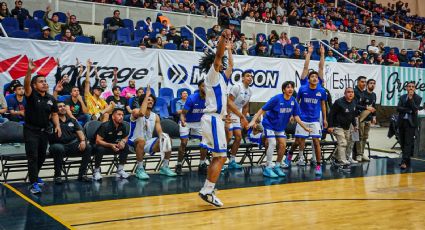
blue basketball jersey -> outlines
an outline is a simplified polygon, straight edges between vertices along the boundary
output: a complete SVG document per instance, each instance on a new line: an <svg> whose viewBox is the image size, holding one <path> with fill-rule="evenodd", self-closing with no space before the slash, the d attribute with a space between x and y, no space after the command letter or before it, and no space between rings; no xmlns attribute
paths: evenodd
<svg viewBox="0 0 425 230"><path fill-rule="evenodd" d="M300 110L299 105L293 96L288 100L285 99L283 94L278 94L270 99L262 108L262 110L267 111L263 119L262 123L265 129L268 129L280 132L285 130L291 116L300 116Z"/></svg>

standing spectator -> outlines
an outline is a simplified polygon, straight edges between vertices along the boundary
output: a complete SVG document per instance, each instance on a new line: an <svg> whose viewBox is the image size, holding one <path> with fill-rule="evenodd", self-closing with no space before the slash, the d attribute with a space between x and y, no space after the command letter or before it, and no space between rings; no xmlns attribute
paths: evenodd
<svg viewBox="0 0 425 230"><path fill-rule="evenodd" d="M288 24L292 26L297 26L297 13L295 9L293 10L292 10L288 17Z"/></svg>
<svg viewBox="0 0 425 230"><path fill-rule="evenodd" d="M76 16L75 15L71 15L69 18L68 22L67 27L71 32L72 36L81 36L83 35L83 31L81 26L77 20Z"/></svg>
<svg viewBox="0 0 425 230"><path fill-rule="evenodd" d="M220 11L220 16L219 21L220 21L222 25L229 25L230 20L235 19L235 12L234 12L232 7L231 6L231 2L229 1L227 1L225 5Z"/></svg>
<svg viewBox="0 0 425 230"><path fill-rule="evenodd" d="M106 35L107 39L107 42L115 42L116 40L116 31L120 28L121 28L125 27L123 22L121 18L120 17L120 12L119 10L115 10L113 13L113 17L111 18L109 22L109 26L107 29Z"/></svg>
<svg viewBox="0 0 425 230"><path fill-rule="evenodd" d="M408 62L408 58L406 49L402 49L400 53L398 55L398 59L400 63L406 63Z"/></svg>
<svg viewBox="0 0 425 230"><path fill-rule="evenodd" d="M40 38L39 36L39 40L44 40L49 41L54 39L51 36L51 31L50 27L46 26L45 25L42 29L42 33Z"/></svg>
<svg viewBox="0 0 425 230"><path fill-rule="evenodd" d="M249 13L245 18L246 22L247 21L255 22L256 20L254 16L254 11L250 11Z"/></svg>
<svg viewBox="0 0 425 230"><path fill-rule="evenodd" d="M57 13L53 13L52 17L50 20L48 17L49 14L52 10L50 4L46 9L46 13L44 14L43 19L50 28L51 30L51 34L50 34L52 38L55 38L55 36L62 33L62 31L63 27L67 24L59 22L59 17ZM67 23L69 20L70 15L67 11Z"/></svg>
<svg viewBox="0 0 425 230"><path fill-rule="evenodd" d="M97 181L102 179L100 171L100 166L102 161L103 155L119 155L119 161L118 168L116 173L116 177L123 178L128 178L129 174L124 171L124 164L126 163L127 157L129 153L128 138L130 130L126 126L123 122L124 112L123 108L117 107L112 111L111 120L103 123L100 127L97 132L96 139L96 145L94 150L95 160L95 167L93 176L93 180Z"/></svg>
<svg viewBox="0 0 425 230"><path fill-rule="evenodd" d="M9 10L7 6L7 3L5 2L1 2L0 5L0 23L4 18L8 17L12 17L12 15Z"/></svg>
<svg viewBox="0 0 425 230"><path fill-rule="evenodd" d="M11 12L12 16L18 19L19 25L19 29L22 30L24 29L24 22L26 19L30 19L32 18L30 15L28 10L22 7L23 3L21 0L17 0L16 2L15 0L15 7Z"/></svg>
<svg viewBox="0 0 425 230"><path fill-rule="evenodd" d="M167 42L172 43L177 45L177 47L180 47L182 40L180 36L176 33L176 28L173 26L170 27L170 32L167 34L166 39Z"/></svg>
<svg viewBox="0 0 425 230"><path fill-rule="evenodd" d="M265 46L268 46L264 43L259 43L258 45L257 54L256 52L257 56L268 57L269 55L267 51L267 47Z"/></svg>
<svg viewBox="0 0 425 230"><path fill-rule="evenodd" d="M328 54L325 59L326 62L337 62L337 59L333 56L333 52L332 50L328 50Z"/></svg>
<svg viewBox="0 0 425 230"><path fill-rule="evenodd" d="M79 181L89 182L91 181L86 175L87 168L90 161L91 149L90 145L87 144L86 138L79 123L74 119L67 116L67 112L64 102L58 102L58 107L59 121L62 132L60 138L57 134L53 134L51 138L49 152L54 158L54 180L55 184L62 184L61 172L63 168L63 162L65 157L74 156L82 156L81 164L79 169L78 178Z"/></svg>
<svg viewBox="0 0 425 230"><path fill-rule="evenodd" d="M395 66L399 66L400 63L399 62L398 56L395 53L395 52L394 48L391 48L389 53L388 53L386 57L386 63L387 61L388 65Z"/></svg>
<svg viewBox="0 0 425 230"><path fill-rule="evenodd" d="M418 122L418 111L422 109L420 106L422 99L419 95L416 94L416 89L415 82L409 82L406 89L408 93L401 96L398 103L397 110L399 114L398 118L399 136L399 141L401 146L402 152L402 161L400 165L400 169L407 169L410 165L410 158L413 154L414 146L414 140L417 132Z"/></svg>
<svg viewBox="0 0 425 230"><path fill-rule="evenodd" d="M247 55L245 56L249 55L248 46L246 42L245 42L241 44L241 48L237 50L237 54L240 55Z"/></svg>
<svg viewBox="0 0 425 230"><path fill-rule="evenodd" d="M357 130L356 118L357 114L356 107L356 103L354 99L354 92L353 88L349 87L345 89L344 97L337 99L333 105L330 112L329 121L329 126L328 131L336 136L337 142L337 151L335 155L335 160L337 164L344 165L348 165L351 163L358 163L353 161L351 156L352 150L352 142L351 135L354 130Z"/></svg>
<svg viewBox="0 0 425 230"><path fill-rule="evenodd" d="M123 97L127 98L128 99L135 96L137 92L136 91L136 87L135 85L136 83L134 79L130 79L128 83L129 85L123 89L120 96Z"/></svg>
<svg viewBox="0 0 425 230"><path fill-rule="evenodd" d="M42 167L46 157L46 152L48 144L48 135L50 127L50 116L54 126L54 131L60 138L62 133L59 122L57 103L53 96L47 93L49 88L45 77L38 75L34 76L31 80L32 71L34 71L36 67L30 59L28 66L24 82L25 95L27 103L25 109L25 121L24 130L25 150L28 161L28 173L29 181L31 185L30 190L31 194L38 194L42 192L40 185L44 185L43 181L39 176L39 172Z"/></svg>
<svg viewBox="0 0 425 230"><path fill-rule="evenodd" d="M23 122L24 120L25 114L26 100L24 96L24 86L19 83L19 84L14 87L14 93L15 95L11 97L8 97L7 102L8 108L10 115L10 120L12 121L19 122Z"/></svg>
<svg viewBox="0 0 425 230"><path fill-rule="evenodd" d="M362 56L357 62L356 60L356 63L365 64L371 64L371 62L368 58L368 53L365 51L363 51Z"/></svg>

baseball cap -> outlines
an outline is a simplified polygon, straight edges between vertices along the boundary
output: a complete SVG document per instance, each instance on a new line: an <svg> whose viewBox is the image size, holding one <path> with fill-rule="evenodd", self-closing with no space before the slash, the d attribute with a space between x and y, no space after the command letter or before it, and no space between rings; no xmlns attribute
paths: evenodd
<svg viewBox="0 0 425 230"><path fill-rule="evenodd" d="M48 26L44 26L42 29L42 31L48 30L51 31L50 27Z"/></svg>

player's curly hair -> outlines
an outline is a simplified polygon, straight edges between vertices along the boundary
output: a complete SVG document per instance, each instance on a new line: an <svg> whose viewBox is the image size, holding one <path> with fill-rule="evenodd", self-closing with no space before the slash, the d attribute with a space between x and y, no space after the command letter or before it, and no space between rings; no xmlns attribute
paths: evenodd
<svg viewBox="0 0 425 230"><path fill-rule="evenodd" d="M213 65L215 58L216 55L214 53L210 52L205 52L205 55L201 58L199 63L199 67L201 71L202 72L207 73L212 65ZM225 56L223 56L222 61L223 67L226 68L227 66L227 57Z"/></svg>

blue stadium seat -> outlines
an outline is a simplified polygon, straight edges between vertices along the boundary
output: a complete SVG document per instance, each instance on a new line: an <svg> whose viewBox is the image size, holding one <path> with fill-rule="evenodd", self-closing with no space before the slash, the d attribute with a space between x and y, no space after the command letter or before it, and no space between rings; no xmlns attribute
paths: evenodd
<svg viewBox="0 0 425 230"><path fill-rule="evenodd" d="M294 36L295 37L291 37L290 39L293 46L294 45L301 43L299 41L299 38Z"/></svg>
<svg viewBox="0 0 425 230"><path fill-rule="evenodd" d="M147 29L148 27L145 21L144 20L140 20L136 22L135 30L143 30L147 32L149 31Z"/></svg>
<svg viewBox="0 0 425 230"><path fill-rule="evenodd" d="M40 32L37 32L29 34L29 38L33 39L37 39L41 37L42 33Z"/></svg>
<svg viewBox="0 0 425 230"><path fill-rule="evenodd" d="M92 39L90 37L84 36L77 36L75 41L81 43L92 43Z"/></svg>
<svg viewBox="0 0 425 230"><path fill-rule="evenodd" d="M62 34L57 34L54 38L54 40L59 41L63 40L62 39Z"/></svg>
<svg viewBox="0 0 425 230"><path fill-rule="evenodd" d="M140 43L140 41L136 40L132 40L134 41L130 41L128 44L129 46L134 47L139 47Z"/></svg>
<svg viewBox="0 0 425 230"><path fill-rule="evenodd" d="M44 28L42 27L47 26L46 22L42 19L35 19L40 26L40 28ZM41 29L40 30L41 32Z"/></svg>
<svg viewBox="0 0 425 230"><path fill-rule="evenodd" d="M283 48L282 44L281 43L277 43L277 42L273 44L272 47L272 51L271 51L273 56L276 57L282 57L284 55Z"/></svg>
<svg viewBox="0 0 425 230"><path fill-rule="evenodd" d="M339 45L340 50L343 51L343 52L348 50L348 46L346 42L340 42Z"/></svg>
<svg viewBox="0 0 425 230"><path fill-rule="evenodd" d="M14 96L15 98L15 94L13 93L14 94L10 94L6 96L5 97L6 102L10 104L10 100L11 101ZM4 92L5 94L5 91Z"/></svg>
<svg viewBox="0 0 425 230"><path fill-rule="evenodd" d="M29 34L27 32L19 30L17 30L12 32L8 35L11 37L18 38L29 38Z"/></svg>
<svg viewBox="0 0 425 230"><path fill-rule="evenodd" d="M179 98L173 98L170 103L170 111L172 115L177 115L177 111L176 106L177 101L181 99Z"/></svg>
<svg viewBox="0 0 425 230"><path fill-rule="evenodd" d="M147 32L143 30L137 29L133 32L134 39L132 40L137 41L141 42L140 41L147 35Z"/></svg>
<svg viewBox="0 0 425 230"><path fill-rule="evenodd" d="M3 93L5 96L6 92L6 91L10 85L10 82L3 85Z"/></svg>
<svg viewBox="0 0 425 230"><path fill-rule="evenodd" d="M193 36L191 32L186 28L184 27L182 27L180 31L182 39L184 39L193 40Z"/></svg>
<svg viewBox="0 0 425 230"><path fill-rule="evenodd" d="M312 41L311 44L313 45L314 49L321 47L320 46L320 42L318 41Z"/></svg>
<svg viewBox="0 0 425 230"><path fill-rule="evenodd" d="M284 54L289 57L293 55L294 51L294 48L292 44L288 44L284 46Z"/></svg>
<svg viewBox="0 0 425 230"><path fill-rule="evenodd" d="M8 34L13 32L14 31L19 30L19 23L17 19L12 17L5 17L2 21L1 23L5 30Z"/></svg>
<svg viewBox="0 0 425 230"><path fill-rule="evenodd" d="M127 28L119 28L117 31L116 36L117 34L117 41L121 43L122 44L129 44L131 40L131 33L129 29Z"/></svg>
<svg viewBox="0 0 425 230"><path fill-rule="evenodd" d="M33 13L33 18L36 19L43 19L45 12L46 11L40 10L35 10Z"/></svg>
<svg viewBox="0 0 425 230"><path fill-rule="evenodd" d="M386 46L384 48L384 53L387 54L389 53L390 49L390 47Z"/></svg>
<svg viewBox="0 0 425 230"><path fill-rule="evenodd" d="M181 88L177 90L176 98L181 98L181 94L184 90L185 91L189 94L187 95L191 95L191 90L187 88Z"/></svg>
<svg viewBox="0 0 425 230"><path fill-rule="evenodd" d="M133 20L129 19L124 19L122 20L125 27L126 29L127 27L130 31L131 32L135 31L134 30L134 24Z"/></svg>
<svg viewBox="0 0 425 230"><path fill-rule="evenodd" d="M170 105L171 100L174 98L174 94L173 89L164 87L165 88L160 88L159 91L159 97L163 98L167 101L167 105Z"/></svg>
<svg viewBox="0 0 425 230"><path fill-rule="evenodd" d="M306 50L305 46L301 45L298 45L295 47L299 49L301 54L304 54L302 53Z"/></svg>
<svg viewBox="0 0 425 230"><path fill-rule="evenodd" d="M310 59L318 61L320 60L320 55L319 55L314 52L313 51L312 58Z"/></svg>
<svg viewBox="0 0 425 230"><path fill-rule="evenodd" d="M56 12L53 14L57 14L59 18L59 22L66 23L67 17L65 13L61 12Z"/></svg>
<svg viewBox="0 0 425 230"><path fill-rule="evenodd" d="M154 105L153 111L159 115L161 119L162 118L169 118L170 116L168 109L167 103L165 99L160 97L158 97L157 99L156 97L155 107Z"/></svg>
<svg viewBox="0 0 425 230"><path fill-rule="evenodd" d="M396 55L397 54L398 56L399 52L399 48L397 47L392 47L394 50Z"/></svg>
<svg viewBox="0 0 425 230"><path fill-rule="evenodd" d="M249 55L252 56L256 56L256 53L255 46L253 46L249 48L248 51Z"/></svg>
<svg viewBox="0 0 425 230"><path fill-rule="evenodd" d="M61 101L65 101L69 99L70 97L71 99L71 95L62 95L58 96L58 99L56 100Z"/></svg>
<svg viewBox="0 0 425 230"><path fill-rule="evenodd" d="M24 22L24 28L28 28L28 33L33 33L42 31L41 30L41 26L36 20L32 19L26 19Z"/></svg>
<svg viewBox="0 0 425 230"><path fill-rule="evenodd" d="M207 42L207 38L205 30L203 27L195 27L194 30L195 34L199 36L204 42ZM202 51L204 49L205 45L198 39L196 39L195 46L196 50L198 51Z"/></svg>
<svg viewBox="0 0 425 230"><path fill-rule="evenodd" d="M156 23L152 23L152 28L154 32L159 33L162 28L164 28L164 26L159 22L154 22Z"/></svg>
<svg viewBox="0 0 425 230"><path fill-rule="evenodd" d="M108 17L104 18L104 23L103 21L104 29L106 29L110 23L111 19L111 17Z"/></svg>
<svg viewBox="0 0 425 230"><path fill-rule="evenodd" d="M131 97L130 99L129 97L128 104L130 108L131 109L135 109L135 107L133 107L134 99L135 101L136 97Z"/></svg>
<svg viewBox="0 0 425 230"><path fill-rule="evenodd" d="M150 90L151 90L151 94L155 96L156 96L155 90L151 87ZM144 92L146 92L147 87L144 87Z"/></svg>
<svg viewBox="0 0 425 230"><path fill-rule="evenodd" d="M177 45L173 43L168 43L164 45L164 49L171 50L177 50Z"/></svg>
<svg viewBox="0 0 425 230"><path fill-rule="evenodd" d="M410 65L406 62L400 62L400 66L403 67L410 67Z"/></svg>

